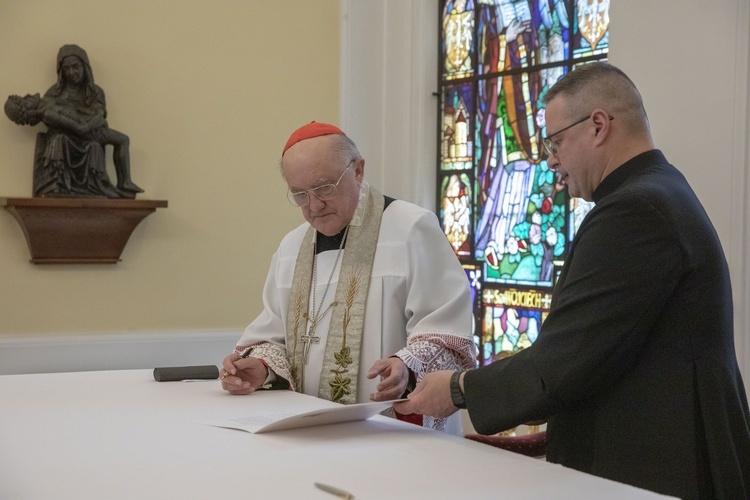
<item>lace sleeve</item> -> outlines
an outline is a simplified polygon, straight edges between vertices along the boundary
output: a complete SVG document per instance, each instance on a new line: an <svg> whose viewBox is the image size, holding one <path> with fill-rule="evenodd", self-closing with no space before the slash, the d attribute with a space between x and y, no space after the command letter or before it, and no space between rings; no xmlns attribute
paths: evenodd
<svg viewBox="0 0 750 500"><path fill-rule="evenodd" d="M474 368L476 363L476 347L471 339L459 337L451 334L427 333L415 335L408 340L405 348L399 350L396 354L416 376L418 382L429 372L441 370L465 370Z"/></svg>
<svg viewBox="0 0 750 500"><path fill-rule="evenodd" d="M474 368L476 364L476 346L470 338L464 338L450 334L426 333L415 335L408 340L405 348L399 350L396 354L415 375L417 382L421 381L426 373L441 370L465 370ZM446 419L423 416L423 427L443 431L445 430Z"/></svg>
<svg viewBox="0 0 750 500"><path fill-rule="evenodd" d="M267 342L261 342L255 345L235 346L235 352L241 352L249 347L253 347L250 356L260 359L266 363L269 368L279 377L284 379L289 382L291 390L296 391L290 371L290 367L286 355L285 347Z"/></svg>

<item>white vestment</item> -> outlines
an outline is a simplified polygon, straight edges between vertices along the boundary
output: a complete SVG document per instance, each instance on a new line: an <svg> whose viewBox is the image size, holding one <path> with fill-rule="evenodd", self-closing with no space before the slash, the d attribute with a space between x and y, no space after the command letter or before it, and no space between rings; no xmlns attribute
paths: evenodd
<svg viewBox="0 0 750 500"><path fill-rule="evenodd" d="M366 305L358 382L358 402L368 402L380 379L366 379L367 372L377 360L397 354L420 381L427 371L464 369L475 368L475 348L472 338L472 306L468 279L432 212L403 201L395 200L383 212ZM297 255L309 224L304 223L286 235L273 257L263 292L264 310L246 329L238 343L237 350L253 345L267 343L283 348L291 287ZM331 315L329 311L318 323L315 334L321 337L319 343L310 345L309 361L304 370L304 392L317 397L321 370ZM322 311L333 301L339 276L339 265L334 271L329 289L323 300L328 278L337 259L337 249L318 254L316 294L318 305L323 298ZM263 359L273 371L283 373L284 358L271 355L260 345L251 355ZM456 413L447 426L450 432L460 433L460 419ZM443 428L442 419L424 418L426 427Z"/></svg>

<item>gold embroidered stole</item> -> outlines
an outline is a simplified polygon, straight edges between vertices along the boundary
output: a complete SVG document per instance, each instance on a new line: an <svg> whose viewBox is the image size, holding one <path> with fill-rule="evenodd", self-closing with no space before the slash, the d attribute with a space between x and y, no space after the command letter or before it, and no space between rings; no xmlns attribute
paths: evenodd
<svg viewBox="0 0 750 500"><path fill-rule="evenodd" d="M318 392L320 398L347 404L356 402L358 378L366 301L384 206L383 195L367 183L363 183L357 208L350 225L335 295ZM307 321L305 315L309 309L309 301L312 278L314 243L316 236L316 230L310 226L302 242L295 266L287 316L286 346L294 384L298 391L304 392L303 344L300 338L307 333Z"/></svg>

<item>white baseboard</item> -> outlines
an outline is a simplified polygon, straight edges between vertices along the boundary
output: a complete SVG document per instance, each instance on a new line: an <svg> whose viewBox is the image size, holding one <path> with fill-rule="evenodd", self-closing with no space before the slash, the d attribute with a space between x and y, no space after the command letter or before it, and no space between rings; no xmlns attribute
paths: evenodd
<svg viewBox="0 0 750 500"><path fill-rule="evenodd" d="M137 369L174 366L220 365L224 357L231 353L243 330L221 330L217 331L150 333L137 332L127 333L64 336L0 337L0 375L124 369Z"/></svg>

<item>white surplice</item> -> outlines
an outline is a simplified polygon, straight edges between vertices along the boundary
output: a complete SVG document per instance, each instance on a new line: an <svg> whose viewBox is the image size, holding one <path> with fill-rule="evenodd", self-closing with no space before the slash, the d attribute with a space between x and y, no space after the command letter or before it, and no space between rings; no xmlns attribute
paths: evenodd
<svg viewBox="0 0 750 500"><path fill-rule="evenodd" d="M475 348L472 339L472 308L468 279L432 212L407 202L395 200L384 210L367 298L358 383L358 402L369 402L369 395L375 391L380 378L366 379L367 371L379 359L397 354L416 375L418 382L428 371L467 369L475 367ZM283 347L285 343L286 320L293 274L298 252L309 224L304 223L286 235L273 257L263 292L264 310L246 329L238 343L238 349L266 342ZM308 364L304 368L304 393L317 396L321 370L331 315L329 311L318 324L315 334L321 337L319 343L311 345ZM330 250L318 254L316 299L320 303L339 250ZM324 311L334 299L339 274L338 265L323 304ZM279 357L258 355L275 371L280 371ZM425 427L442 428L443 424L425 416ZM460 427L453 418L448 427L451 432L460 432Z"/></svg>

